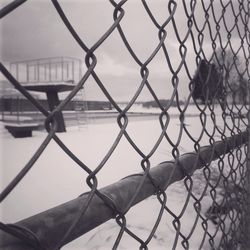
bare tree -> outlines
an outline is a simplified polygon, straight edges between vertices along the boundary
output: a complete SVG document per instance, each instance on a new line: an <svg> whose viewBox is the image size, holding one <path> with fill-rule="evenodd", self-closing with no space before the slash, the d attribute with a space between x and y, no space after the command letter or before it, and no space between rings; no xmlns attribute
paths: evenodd
<svg viewBox="0 0 250 250"><path fill-rule="evenodd" d="M243 70L242 71L243 65L239 56L230 50L224 50L220 48L216 50L212 61L214 65L216 65L217 70L223 77L223 79L222 84L225 91L225 101L241 102L245 101L247 97L246 92L247 94L247 81L242 74Z"/></svg>
<svg viewBox="0 0 250 250"><path fill-rule="evenodd" d="M208 103L221 99L223 95L222 75L219 73L215 65L208 62L204 60L201 60L196 71L192 82L194 87L192 95L195 100L200 99L203 104Z"/></svg>

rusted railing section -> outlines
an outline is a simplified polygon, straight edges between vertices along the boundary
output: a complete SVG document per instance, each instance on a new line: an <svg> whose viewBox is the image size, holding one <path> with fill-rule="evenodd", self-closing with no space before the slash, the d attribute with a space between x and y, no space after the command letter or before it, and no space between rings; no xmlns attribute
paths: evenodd
<svg viewBox="0 0 250 250"><path fill-rule="evenodd" d="M132 206L142 201L156 192L155 183L164 191L171 183L182 180L187 174L191 174L196 170L201 168L222 156L228 153L232 150L248 142L248 131L244 132L215 143L211 146L205 146L200 148L199 152L193 152L182 155L177 163L173 161L164 162L155 167L150 170L149 174L151 178L146 178L137 197L133 200ZM95 195L91 201L88 208L69 235L62 243L62 246L86 233L96 227L122 213L127 207L144 175L142 172L125 178L113 184L101 189L98 191L114 203L116 209L111 209L102 199ZM48 249L55 249L58 243L58 239L63 239L68 229L71 225L83 204L89 201L87 192L77 198L41 213L18 222L12 225L14 229L18 231L18 228L26 229L28 233L39 241L43 250ZM2 231L0 237L0 248L7 250L24 250L33 249L17 238ZM118 211L116 215L114 211ZM152 182L153 178L154 184Z"/></svg>

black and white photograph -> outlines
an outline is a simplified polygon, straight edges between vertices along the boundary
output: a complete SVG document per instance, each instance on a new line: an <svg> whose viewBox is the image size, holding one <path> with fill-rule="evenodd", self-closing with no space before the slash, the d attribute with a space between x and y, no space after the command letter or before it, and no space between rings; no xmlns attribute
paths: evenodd
<svg viewBox="0 0 250 250"><path fill-rule="evenodd" d="M250 250L250 0L0 0L0 7L0 224L0 249L7 250L186 250Z"/></svg>

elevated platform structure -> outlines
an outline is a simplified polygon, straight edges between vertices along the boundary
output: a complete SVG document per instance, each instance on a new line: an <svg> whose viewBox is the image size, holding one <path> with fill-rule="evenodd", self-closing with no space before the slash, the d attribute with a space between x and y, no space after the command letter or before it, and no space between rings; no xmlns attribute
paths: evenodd
<svg viewBox="0 0 250 250"><path fill-rule="evenodd" d="M71 91L79 81L82 75L82 63L80 59L73 58L69 57L55 57L51 58L45 58L32 60L13 62L10 65L10 70L17 80L22 83L25 88L30 91L42 92L46 94L47 98L48 104L50 111L52 111L60 104L58 93L61 92ZM62 112L56 113L56 118L58 125L57 132L66 132L65 124Z"/></svg>

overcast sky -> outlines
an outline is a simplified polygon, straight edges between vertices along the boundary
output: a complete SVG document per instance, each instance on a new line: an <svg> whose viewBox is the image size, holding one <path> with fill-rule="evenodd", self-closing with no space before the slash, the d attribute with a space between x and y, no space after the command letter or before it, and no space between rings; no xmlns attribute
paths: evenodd
<svg viewBox="0 0 250 250"><path fill-rule="evenodd" d="M1 20L1 60L6 63L15 61L58 56L70 56L84 60L86 54L74 40L62 22L51 2L46 0L28 1ZM126 101L130 100L141 83L140 68L129 53L116 30L112 34L95 52L98 61L95 71L116 101ZM91 48L112 24L114 7L109 1L97 0L65 1L59 1L71 23L87 46ZM153 24L141 2L137 0L129 0L123 6L125 15L120 23L131 46L141 61L145 62L159 43L157 29ZM169 99L173 90L171 81L172 75L169 70L164 54L161 50L148 66L150 71L149 81L159 98ZM173 66L176 70L181 62L179 51L179 43L173 30L173 26L170 22L166 28L168 35L165 43ZM168 0L152 0L147 2L156 19L161 24L169 17ZM187 31L187 20L182 2L177 0L178 5L174 17L182 40ZM86 98L104 100L106 99L91 77L86 84ZM187 98L189 81L184 66L178 75L180 79L178 90L182 98ZM194 50L190 36L185 44L188 50L186 59L191 75L196 69ZM205 22L205 15L199 0L194 14L200 29ZM211 55L212 49L207 26L205 27L203 49L207 58ZM229 8L225 15L229 28L235 21ZM139 100L149 100L153 99L145 88ZM215 14L219 17L221 12L219 1L214 1ZM239 40L236 33L232 32L232 40L238 47ZM221 35L225 37L225 30L221 26ZM194 32L195 37L197 41L197 32ZM3 0L2 4L10 1Z"/></svg>

